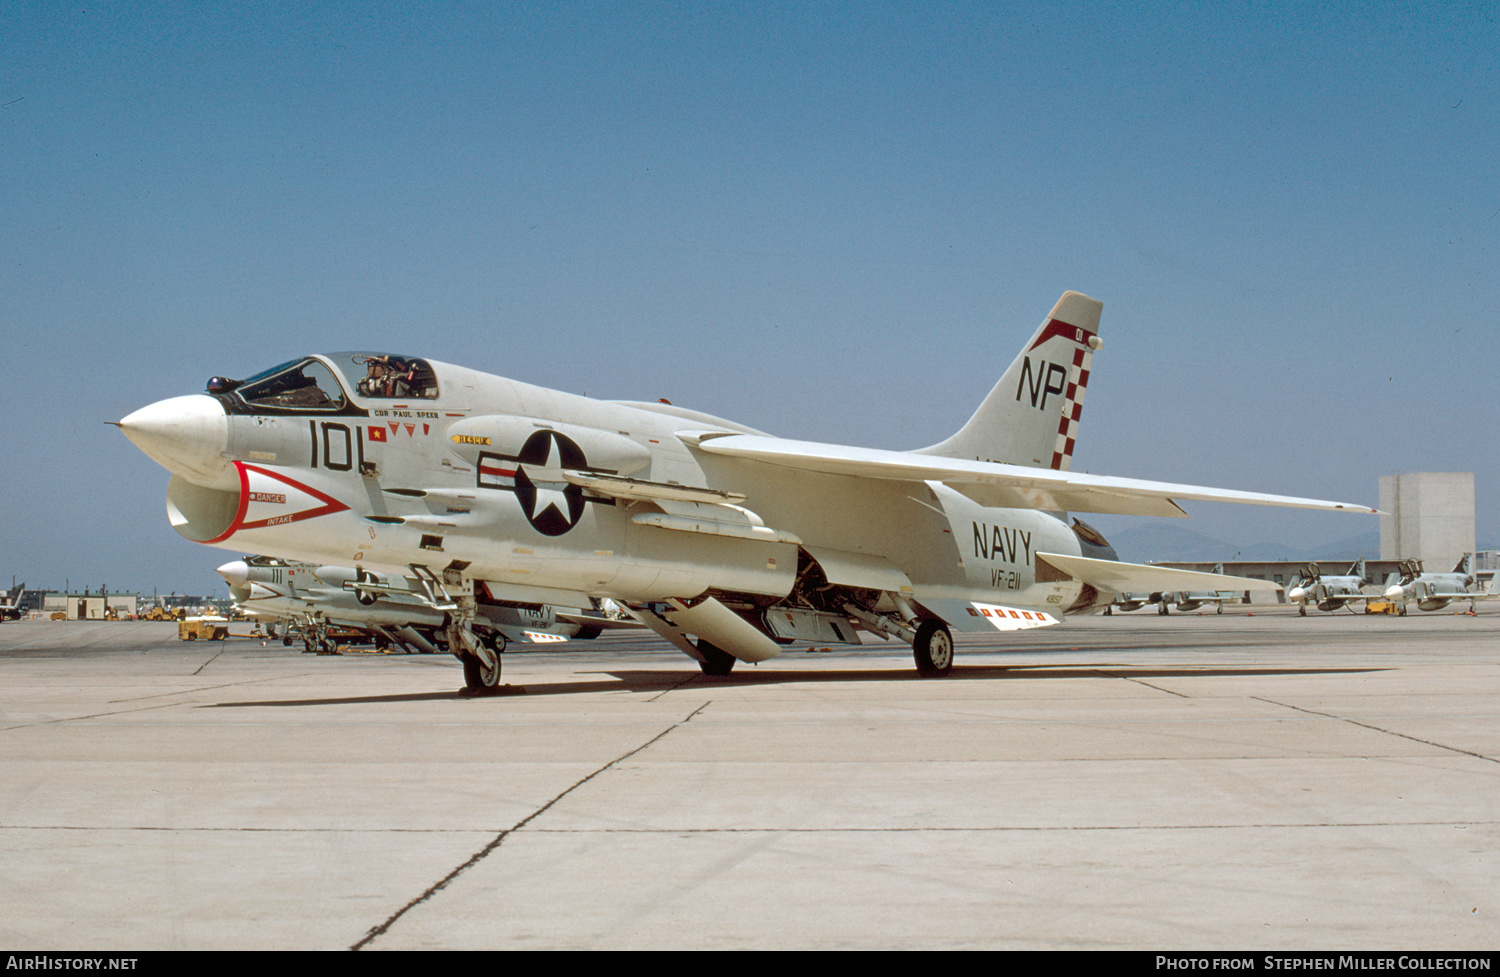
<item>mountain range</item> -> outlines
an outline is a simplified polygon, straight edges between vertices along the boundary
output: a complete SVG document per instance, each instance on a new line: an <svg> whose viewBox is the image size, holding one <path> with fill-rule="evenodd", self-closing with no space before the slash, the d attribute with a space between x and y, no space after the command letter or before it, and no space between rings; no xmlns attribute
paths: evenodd
<svg viewBox="0 0 1500 977"><path fill-rule="evenodd" d="M1298 561L1352 562L1360 558L1377 559L1380 553L1380 534L1378 529L1326 543L1309 546L1269 543L1252 543L1228 542L1176 525L1168 523L1143 525L1110 533L1109 540L1122 561L1139 562Z"/></svg>

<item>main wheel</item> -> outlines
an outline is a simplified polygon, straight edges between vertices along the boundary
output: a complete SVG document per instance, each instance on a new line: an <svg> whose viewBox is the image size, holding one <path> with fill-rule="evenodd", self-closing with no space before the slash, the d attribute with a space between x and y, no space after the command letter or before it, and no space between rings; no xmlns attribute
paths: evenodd
<svg viewBox="0 0 1500 977"><path fill-rule="evenodd" d="M950 673L953 665L954 647L950 631L944 623L936 619L929 619L921 624L912 645L915 664L920 675L924 677L944 677Z"/></svg>
<svg viewBox="0 0 1500 977"><path fill-rule="evenodd" d="M697 647L703 659L700 663L700 668L705 675L716 676L729 676L737 660L734 656L712 644L700 638L697 643Z"/></svg>

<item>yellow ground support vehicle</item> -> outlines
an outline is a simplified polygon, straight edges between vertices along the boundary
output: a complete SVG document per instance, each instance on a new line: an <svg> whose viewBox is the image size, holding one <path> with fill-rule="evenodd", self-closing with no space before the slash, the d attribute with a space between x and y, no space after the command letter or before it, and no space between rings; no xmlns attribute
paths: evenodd
<svg viewBox="0 0 1500 977"><path fill-rule="evenodd" d="M187 641L196 640L200 638L207 640L225 640L229 632L227 619L218 617L189 617L179 622L179 639Z"/></svg>

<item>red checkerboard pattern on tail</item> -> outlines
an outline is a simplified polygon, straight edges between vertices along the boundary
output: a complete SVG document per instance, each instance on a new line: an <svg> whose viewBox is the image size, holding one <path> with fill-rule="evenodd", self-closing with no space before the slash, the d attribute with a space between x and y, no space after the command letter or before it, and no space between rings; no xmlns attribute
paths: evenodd
<svg viewBox="0 0 1500 977"><path fill-rule="evenodd" d="M1062 471L1070 470L1093 353L1093 348L1085 346L1075 350L1065 393L1065 404L1058 428L1057 441L1050 468Z"/></svg>
<svg viewBox="0 0 1500 977"><path fill-rule="evenodd" d="M1069 471L1078 436L1082 405L1091 369L1093 353L1102 347L1098 335L1102 302L1070 290L1062 296L964 426L950 438L917 453L1062 471Z"/></svg>

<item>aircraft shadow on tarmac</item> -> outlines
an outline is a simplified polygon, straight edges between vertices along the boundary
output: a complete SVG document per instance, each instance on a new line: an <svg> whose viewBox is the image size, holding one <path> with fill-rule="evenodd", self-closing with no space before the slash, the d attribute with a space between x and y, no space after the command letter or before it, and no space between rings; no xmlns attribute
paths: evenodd
<svg viewBox="0 0 1500 977"><path fill-rule="evenodd" d="M502 699L517 695L570 695L594 692L648 692L732 686L763 686L800 683L923 682L906 671L842 668L822 670L741 670L724 677L709 677L697 672L668 672L657 670L609 669L580 674L607 676L611 678L521 686L504 686L498 695L473 697L459 690L308 699L262 700L206 704L203 708L272 707L295 707L432 701L458 699ZM1143 667L1111 662L1059 665L976 665L956 667L945 682L983 680L1044 680L1094 678L1132 679L1217 678L1354 674L1387 671L1381 667L1290 667L1205 665L1201 666Z"/></svg>

